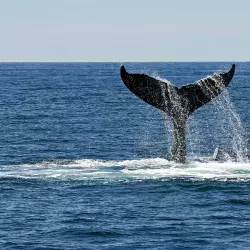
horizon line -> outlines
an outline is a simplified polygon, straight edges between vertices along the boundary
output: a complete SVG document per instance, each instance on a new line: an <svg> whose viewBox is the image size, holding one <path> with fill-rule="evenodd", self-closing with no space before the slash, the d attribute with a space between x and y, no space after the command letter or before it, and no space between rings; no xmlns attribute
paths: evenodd
<svg viewBox="0 0 250 250"><path fill-rule="evenodd" d="M240 63L245 63L250 62L250 61L230 60L231 61L225 60L227 61L219 60L206 60L202 61L200 60L194 61L196 60L178 61L165 61L161 60L157 61L117 61L83 61L79 60L73 61L59 61L55 60L41 61L33 61L15 60L13 61L9 60L4 61L6 60L1 61L0 59L0 63L187 63L185 62L194 63L223 63L221 62L228 63L233 63L233 62L237 63L242 62Z"/></svg>

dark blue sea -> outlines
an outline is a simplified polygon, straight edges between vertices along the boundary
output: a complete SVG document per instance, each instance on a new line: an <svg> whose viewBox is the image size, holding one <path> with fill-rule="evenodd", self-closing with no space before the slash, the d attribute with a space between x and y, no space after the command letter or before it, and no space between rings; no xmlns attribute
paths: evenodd
<svg viewBox="0 0 250 250"><path fill-rule="evenodd" d="M93 250L106 249L158 249L250 249L250 173L249 152L250 122L250 63L238 62L236 66L236 72L232 82L222 94L213 101L197 110L190 118L187 131L188 164L180 164L171 162L166 159L171 146L172 132L172 124L164 114L136 97L125 86L119 76L120 63L0 63L0 240L0 249L50 250L69 249L89 249ZM228 71L233 63L225 62L214 63L125 63L128 72L146 73L152 76L166 79L178 86L196 81L216 72ZM234 151L236 158L229 155L225 161L215 161L210 158L217 147Z"/></svg>

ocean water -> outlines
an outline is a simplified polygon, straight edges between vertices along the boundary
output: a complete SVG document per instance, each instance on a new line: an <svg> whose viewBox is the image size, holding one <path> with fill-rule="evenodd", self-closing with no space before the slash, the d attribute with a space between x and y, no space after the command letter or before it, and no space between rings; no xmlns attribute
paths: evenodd
<svg viewBox="0 0 250 250"><path fill-rule="evenodd" d="M190 117L188 125L188 164L180 164L167 161L166 157L171 146L172 126L168 118L160 112L133 95L124 85L119 76L120 63L0 63L0 70L0 227L0 249L160 249L250 249L250 165L249 160L250 108L250 63L238 62L236 66L236 72L231 84L218 98L198 110ZM232 66L228 61L215 63L125 63L128 72L143 72L156 77L166 78L178 86L196 81L215 72L226 71ZM233 150L236 155L236 161L229 157L226 161L218 162L210 160L216 147Z"/></svg>

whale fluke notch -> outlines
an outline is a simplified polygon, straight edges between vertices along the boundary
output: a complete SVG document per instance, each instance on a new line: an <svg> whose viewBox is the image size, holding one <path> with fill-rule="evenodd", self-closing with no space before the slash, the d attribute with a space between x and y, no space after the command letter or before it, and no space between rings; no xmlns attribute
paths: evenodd
<svg viewBox="0 0 250 250"><path fill-rule="evenodd" d="M144 74L132 74L128 73L123 65L121 66L120 73L122 80L129 90L137 96L149 104L167 113L173 122L174 128L174 141L169 159L172 160L183 163L186 161L186 135L185 130L186 126L186 122L190 114L216 97L225 89L231 81L235 72L235 64L233 64L230 70L225 73L218 73L200 80L192 84L189 84L178 88L169 82L159 80Z"/></svg>

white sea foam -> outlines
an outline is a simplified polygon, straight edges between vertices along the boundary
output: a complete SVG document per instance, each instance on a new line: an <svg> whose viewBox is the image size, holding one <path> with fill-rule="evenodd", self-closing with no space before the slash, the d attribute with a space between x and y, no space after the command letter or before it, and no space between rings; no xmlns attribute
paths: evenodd
<svg viewBox="0 0 250 250"><path fill-rule="evenodd" d="M187 164L180 164L161 158L152 158L150 159L129 160L115 161L107 161L90 159L86 159L71 161L48 161L32 164L27 164L0 166L0 178L46 179L48 178L62 180L79 180L96 181L100 180L105 181L128 181L154 179L164 179L181 178L202 180L235 181L250 181L250 163L230 162L224 162L224 163L209 161L211 162L204 162L194 161Z"/></svg>

